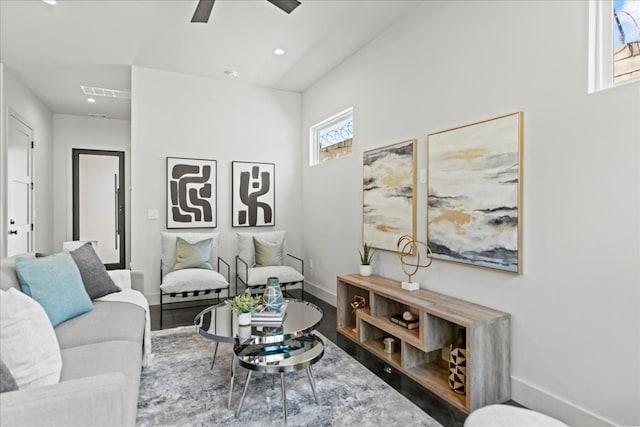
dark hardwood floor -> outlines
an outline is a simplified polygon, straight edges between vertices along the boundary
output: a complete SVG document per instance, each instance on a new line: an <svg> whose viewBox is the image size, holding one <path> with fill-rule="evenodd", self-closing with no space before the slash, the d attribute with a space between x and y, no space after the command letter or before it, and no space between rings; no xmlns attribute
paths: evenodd
<svg viewBox="0 0 640 427"><path fill-rule="evenodd" d="M462 426L466 417L466 414L446 403L436 395L425 389L406 376L394 370L389 373L385 372L386 364L360 347L336 332L336 308L314 296L305 292L304 299L315 304L323 310L323 319L318 329L320 333L333 342L383 380L394 388L436 420L445 426ZM171 310L164 310L163 317L163 329L181 326L193 325L194 317L208 305L200 301L197 307L189 307L190 303L183 303L182 308ZM160 312L159 305L151 306L151 324L152 330L160 330ZM300 298L299 290L288 291L289 297ZM216 301L210 300L208 306ZM514 401L509 403L517 405Z"/></svg>

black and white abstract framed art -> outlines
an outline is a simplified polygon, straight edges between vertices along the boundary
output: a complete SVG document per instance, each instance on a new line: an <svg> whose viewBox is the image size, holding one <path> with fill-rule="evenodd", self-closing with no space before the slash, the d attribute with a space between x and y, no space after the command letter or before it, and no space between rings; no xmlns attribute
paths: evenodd
<svg viewBox="0 0 640 427"><path fill-rule="evenodd" d="M167 157L167 229L186 228L215 228L217 224L217 162L213 160Z"/></svg>
<svg viewBox="0 0 640 427"><path fill-rule="evenodd" d="M238 227L275 226L275 163L261 163L232 161L232 227Z"/></svg>

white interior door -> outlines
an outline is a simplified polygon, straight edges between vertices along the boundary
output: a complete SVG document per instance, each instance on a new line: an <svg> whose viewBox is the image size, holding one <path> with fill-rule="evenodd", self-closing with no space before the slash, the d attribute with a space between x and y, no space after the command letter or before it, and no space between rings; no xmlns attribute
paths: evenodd
<svg viewBox="0 0 640 427"><path fill-rule="evenodd" d="M7 175L8 189L7 206L8 218L7 255L10 256L33 251L33 227L32 164L32 152L33 130L16 116L9 114L7 146Z"/></svg>
<svg viewBox="0 0 640 427"><path fill-rule="evenodd" d="M111 268L124 268L124 198L123 189L124 181L123 160L124 153L107 151L91 150L74 150L74 240L83 240L97 242L97 252L103 263Z"/></svg>

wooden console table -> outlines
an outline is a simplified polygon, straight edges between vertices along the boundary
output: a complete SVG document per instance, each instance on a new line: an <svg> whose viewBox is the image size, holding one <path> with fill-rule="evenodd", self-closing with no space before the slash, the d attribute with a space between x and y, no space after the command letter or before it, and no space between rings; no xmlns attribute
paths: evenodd
<svg viewBox="0 0 640 427"><path fill-rule="evenodd" d="M402 289L400 282L378 276L365 277L355 274L337 277L337 331L353 341L392 367L403 373L457 408L467 413L488 404L504 402L510 399L511 390L510 375L510 314L434 292L422 289L410 292ZM464 328L466 335L467 360L466 373L466 394L457 394L448 386L448 360L449 346L455 339L458 328ZM408 329L391 322L390 317L407 310L419 318L419 328ZM383 340L387 337L393 337L397 343L395 353L385 353ZM365 298L367 306L353 311L350 305L357 296Z"/></svg>

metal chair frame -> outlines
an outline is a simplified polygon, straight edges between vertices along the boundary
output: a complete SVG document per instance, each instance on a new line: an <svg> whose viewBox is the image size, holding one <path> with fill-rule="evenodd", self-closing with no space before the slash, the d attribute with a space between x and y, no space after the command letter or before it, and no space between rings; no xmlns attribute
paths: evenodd
<svg viewBox="0 0 640 427"><path fill-rule="evenodd" d="M244 277L248 279L248 271L249 267L247 262L238 255L236 258L236 267L235 294L238 295L238 281L246 288L251 289L251 291L265 288L267 284L249 285L239 275L240 268L244 268ZM303 277L303 280L288 282L280 282L280 286L286 295L287 287L299 284L301 284L302 294L301 299L304 299L304 261L302 259L290 254L285 254L289 257L299 262L300 264L300 272ZM243 263L243 267L239 265Z"/></svg>
<svg viewBox="0 0 640 427"><path fill-rule="evenodd" d="M180 306L173 308L164 308L167 303L163 303L163 296L167 295L172 298L179 297L195 297L201 295L215 294L216 299L216 303L220 303L220 294L223 290L227 289L227 298L229 297L230 287L230 265L220 257L218 257L218 272L220 272L220 264L221 262L226 266L227 272L226 271L227 286L223 288L187 291L183 292L164 292L160 287L160 330L163 326L163 310L175 310L183 308L182 304L189 301L179 301L167 304L171 305L176 304ZM162 260L160 262L160 269L161 285L163 278ZM205 304L195 305L191 307L205 307L211 305L209 302ZM209 301L207 300L197 300L200 301Z"/></svg>

